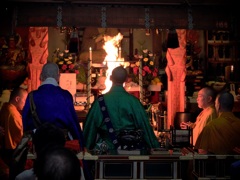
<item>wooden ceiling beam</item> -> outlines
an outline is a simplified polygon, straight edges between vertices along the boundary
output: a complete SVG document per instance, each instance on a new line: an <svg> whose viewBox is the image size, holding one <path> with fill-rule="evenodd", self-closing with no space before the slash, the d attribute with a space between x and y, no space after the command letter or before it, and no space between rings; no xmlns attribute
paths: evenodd
<svg viewBox="0 0 240 180"><path fill-rule="evenodd" d="M227 6L232 4L236 4L236 2L232 0L228 1L230 0L9 0L6 2L15 3L63 3L74 4L97 5L101 4L108 5L183 5L185 4L191 6L220 6L218 5L224 6L222 5Z"/></svg>

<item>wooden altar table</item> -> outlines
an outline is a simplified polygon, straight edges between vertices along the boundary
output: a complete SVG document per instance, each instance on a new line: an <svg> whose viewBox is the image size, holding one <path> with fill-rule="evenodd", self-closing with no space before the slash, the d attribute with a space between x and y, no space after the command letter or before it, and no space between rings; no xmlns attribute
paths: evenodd
<svg viewBox="0 0 240 180"><path fill-rule="evenodd" d="M174 150L171 154L169 151L161 151L160 153L148 155L91 155L82 157L86 160L94 161L95 165L95 179L109 179L113 180L122 179L178 179L182 177L184 172L182 172L184 165L188 161L194 159L191 153L187 154L183 154L180 148L179 150Z"/></svg>
<svg viewBox="0 0 240 180"><path fill-rule="evenodd" d="M240 159L240 154L232 155L200 155L196 153L194 156L193 167L193 174L196 179L222 179L226 180L227 179L231 179L230 174L230 168L232 163Z"/></svg>

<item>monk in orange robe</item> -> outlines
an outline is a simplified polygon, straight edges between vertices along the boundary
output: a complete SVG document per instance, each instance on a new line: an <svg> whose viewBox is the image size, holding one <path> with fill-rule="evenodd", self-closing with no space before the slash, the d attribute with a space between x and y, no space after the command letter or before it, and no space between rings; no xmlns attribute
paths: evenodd
<svg viewBox="0 0 240 180"><path fill-rule="evenodd" d="M218 95L215 101L215 106L218 114L218 118L214 119L205 126L202 132L199 136L197 140L195 145L195 149L198 149L198 153L201 154L206 154L210 153L217 154L233 154L234 152L234 148L239 147L240 147L240 130L239 132L240 126L240 119L235 116L232 111L234 104L234 98L232 94L228 92L222 92L222 93Z"/></svg>

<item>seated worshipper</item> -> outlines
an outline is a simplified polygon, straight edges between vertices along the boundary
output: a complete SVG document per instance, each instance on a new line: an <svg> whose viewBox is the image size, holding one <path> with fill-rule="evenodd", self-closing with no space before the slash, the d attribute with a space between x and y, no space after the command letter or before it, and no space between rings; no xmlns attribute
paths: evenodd
<svg viewBox="0 0 240 180"><path fill-rule="evenodd" d="M199 108L203 109L201 112L197 117L195 122L194 123L190 122L182 122L180 126L182 127L187 126L193 129L193 146L195 146L196 141L198 137L202 130L205 126L207 124L213 119L217 118L217 115L216 110L214 105L216 96L215 91L212 87L203 87L198 93L197 99L197 103Z"/></svg>
<svg viewBox="0 0 240 180"><path fill-rule="evenodd" d="M9 166L10 174L10 176L14 176L15 173L20 173L17 171L19 171L23 170L24 166L25 160L21 161L18 165L15 164L13 169L12 156L14 151L21 140L23 135L22 118L21 112L24 106L27 95L28 94L26 90L22 88L18 87L11 92L9 102L5 102L2 107L0 113L0 125L4 130L3 140L1 146L1 153L3 161ZM17 172L13 172L13 170L15 171Z"/></svg>
<svg viewBox="0 0 240 180"><path fill-rule="evenodd" d="M80 148L84 148L83 142L82 131L79 123L77 117L74 107L73 98L70 92L61 88L58 83L60 74L59 73L59 66L55 63L48 62L43 66L42 71L40 75L41 84L37 90L32 91L33 95L33 99L36 107L36 112L42 124L43 123L48 122L52 123L61 128L69 131L71 135L69 139L78 139L80 144ZM36 128L35 127L33 121L30 106L29 97L28 95L23 111L23 123L24 131L32 130Z"/></svg>
<svg viewBox="0 0 240 180"><path fill-rule="evenodd" d="M215 105L218 115L218 117L207 124L204 128L202 132L199 136L196 142L195 149L197 149L199 154L206 154L210 153L217 154L232 154L234 153L233 149L236 147L240 147L240 119L235 116L232 111L234 104L234 98L232 94L230 92L224 91L217 95L217 97L215 101Z"/></svg>
<svg viewBox="0 0 240 180"><path fill-rule="evenodd" d="M126 80L128 76L127 70L121 66L117 66L112 72L110 79L112 82L112 86L110 90L105 95L104 93L104 98L108 113L112 123L114 129L117 134L120 130L129 129L142 129L144 134L144 139L148 149L155 148L159 148L160 145L154 133L147 114L146 111L140 101L134 96L130 94L124 89L123 85ZM113 154L117 153L116 149L112 141L108 132L108 128L106 127L98 100L97 98L93 103L87 115L83 130L86 146L90 150L97 149L97 143L100 143L105 142L108 150ZM96 140L98 133L99 135L98 141L96 143Z"/></svg>
<svg viewBox="0 0 240 180"><path fill-rule="evenodd" d="M68 149L63 147L49 147L51 148L46 148L44 151L39 154L39 157L36 162L34 167L34 171L36 175L38 180L80 180L81 176L81 173L80 162L75 153Z"/></svg>
<svg viewBox="0 0 240 180"><path fill-rule="evenodd" d="M47 147L64 147L66 141L65 136L63 130L50 123L46 122L48 123L45 123L38 128L36 130L32 137L33 148L35 151L36 159L38 159L38 154L39 154ZM32 168L22 172L16 176L15 180L35 180L36 178L33 168Z"/></svg>

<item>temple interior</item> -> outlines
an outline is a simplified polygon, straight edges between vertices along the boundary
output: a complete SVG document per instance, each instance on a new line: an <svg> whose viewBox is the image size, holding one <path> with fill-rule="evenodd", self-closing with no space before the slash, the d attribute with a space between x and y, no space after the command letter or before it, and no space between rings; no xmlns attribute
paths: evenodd
<svg viewBox="0 0 240 180"><path fill-rule="evenodd" d="M147 154L142 154L138 152L128 152L117 155L98 155L81 152L76 153L79 159L94 162L95 168L94 179L204 179L231 179L230 168L231 164L239 159L240 147L235 148L235 154L220 155L212 154L202 155L193 150L193 129L183 129L179 126L181 122L195 122L201 111L197 103L198 91L207 86L212 87L217 93L226 90L231 92L234 98L233 114L240 119L240 22L236 3L223 0L212 0L208 1L192 0L172 0L164 1L150 0L146 1L142 0L115 1L101 0L96 1L92 0L85 1L75 0L9 0L4 6L1 1L0 14L0 107L9 100L11 91L16 87L24 87L29 92L37 89L41 85L40 76L42 66L48 62L55 62L59 66L60 74L59 86L67 90L72 94L75 110L82 129L87 115L92 103L101 94L106 94L111 86L110 77L112 69L120 65L126 68L129 76L124 86L127 92L137 97L145 108L154 132L162 147ZM145 76L140 69L146 66L153 67L151 76ZM153 65L144 63L144 57L151 59ZM29 160L36 158L30 151L28 155ZM67 144L75 150L76 144ZM189 176L189 163L192 169ZM135 67L139 68L136 74ZM66 66L70 64L74 66Z"/></svg>

